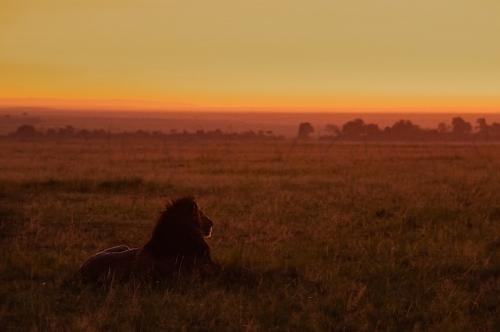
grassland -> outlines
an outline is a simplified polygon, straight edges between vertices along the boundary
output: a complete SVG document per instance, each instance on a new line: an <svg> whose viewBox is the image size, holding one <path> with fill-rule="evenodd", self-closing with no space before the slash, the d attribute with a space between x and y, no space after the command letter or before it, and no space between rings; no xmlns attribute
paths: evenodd
<svg viewBox="0 0 500 332"><path fill-rule="evenodd" d="M394 330L468 330L499 331L500 325L500 146L448 145L331 145L311 141L293 145L291 141L273 142L172 142L157 140L103 140L15 141L3 139L0 146L0 330L46 330L131 330L237 330L256 331L279 330ZM117 244L140 245L147 239L156 218L166 199L185 194L194 195L203 209L215 222L214 236L210 241L214 257L226 271L210 280L180 280L164 285L117 284L101 289L65 283L84 259L98 250Z"/></svg>

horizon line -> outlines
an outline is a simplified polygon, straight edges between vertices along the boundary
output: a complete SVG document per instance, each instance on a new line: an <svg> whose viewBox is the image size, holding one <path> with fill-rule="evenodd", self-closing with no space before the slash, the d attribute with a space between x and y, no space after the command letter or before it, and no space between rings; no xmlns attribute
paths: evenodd
<svg viewBox="0 0 500 332"><path fill-rule="evenodd" d="M452 105L426 105L422 106L410 105L385 105L364 106L359 105L331 106L309 106L305 105L293 106L255 106L243 105L235 106L183 104L170 104L163 102L148 100L115 99L68 99L46 98L0 98L0 109L14 108L18 110L22 108L65 112L69 111L78 112L128 112L175 113L179 112L190 113L406 113L439 114L459 113L463 114L486 113L500 113L500 106L468 105L464 106Z"/></svg>

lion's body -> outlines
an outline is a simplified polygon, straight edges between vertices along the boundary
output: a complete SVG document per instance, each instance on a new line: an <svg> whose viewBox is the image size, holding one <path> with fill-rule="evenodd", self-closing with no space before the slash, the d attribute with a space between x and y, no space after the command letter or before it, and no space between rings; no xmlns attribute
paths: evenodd
<svg viewBox="0 0 500 332"><path fill-rule="evenodd" d="M107 249L92 256L80 267L80 273L85 280L94 281L104 278L112 277L120 280L129 278L134 271L138 260L138 253L140 249L135 248L119 251L110 251Z"/></svg>
<svg viewBox="0 0 500 332"><path fill-rule="evenodd" d="M175 273L198 270L202 271L215 266L210 257L210 248L203 238L211 233L212 223L199 209L192 198L182 198L171 203L162 214L154 230L150 240L142 248L130 248L126 246L113 247L102 251L92 256L81 266L79 271L84 280L94 281L105 280L112 278L116 280L125 280L131 277L140 278L163 278L171 276Z"/></svg>

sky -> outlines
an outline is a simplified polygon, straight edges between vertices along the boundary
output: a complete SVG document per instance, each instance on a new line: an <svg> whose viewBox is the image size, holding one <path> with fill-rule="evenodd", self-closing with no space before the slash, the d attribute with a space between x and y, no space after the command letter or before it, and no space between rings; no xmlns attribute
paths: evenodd
<svg viewBox="0 0 500 332"><path fill-rule="evenodd" d="M500 0L328 0L97 0L0 0L0 105L30 105L83 108L99 107L103 108L247 110L286 110L385 109L421 111L500 111Z"/></svg>

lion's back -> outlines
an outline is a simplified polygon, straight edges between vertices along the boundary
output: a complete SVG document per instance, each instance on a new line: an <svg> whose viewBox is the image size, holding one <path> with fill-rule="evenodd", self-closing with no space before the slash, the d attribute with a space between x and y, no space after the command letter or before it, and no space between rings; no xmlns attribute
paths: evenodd
<svg viewBox="0 0 500 332"><path fill-rule="evenodd" d="M84 280L95 281L105 278L110 277L121 279L129 277L133 270L138 249L132 249L119 252L105 252L107 251L100 252L92 256L83 263L79 270L80 274Z"/></svg>

